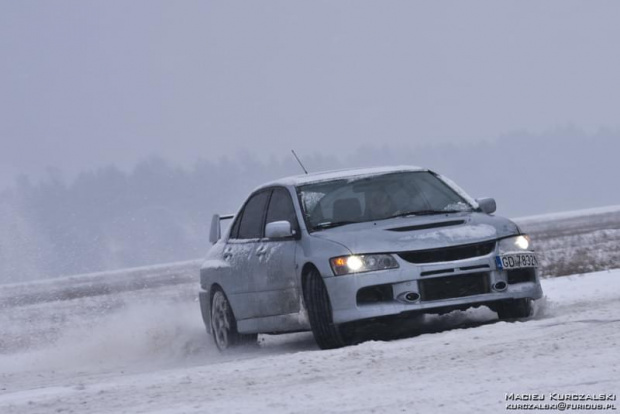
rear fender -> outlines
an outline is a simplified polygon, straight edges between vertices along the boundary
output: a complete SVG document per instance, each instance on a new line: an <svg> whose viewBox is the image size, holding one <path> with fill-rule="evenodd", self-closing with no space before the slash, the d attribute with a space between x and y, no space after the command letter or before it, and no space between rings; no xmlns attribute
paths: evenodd
<svg viewBox="0 0 620 414"><path fill-rule="evenodd" d="M210 292L206 291L199 291L199 297L200 307L203 321L205 325L207 331L210 335L212 333L211 320L211 310L210 312L211 304L211 297Z"/></svg>

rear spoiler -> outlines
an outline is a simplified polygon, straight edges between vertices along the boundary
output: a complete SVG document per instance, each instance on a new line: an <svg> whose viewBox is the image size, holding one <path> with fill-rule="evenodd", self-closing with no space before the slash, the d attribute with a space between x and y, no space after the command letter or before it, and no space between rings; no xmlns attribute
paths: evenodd
<svg viewBox="0 0 620 414"><path fill-rule="evenodd" d="M220 225L221 220L225 220L234 218L233 214L226 215L222 215L214 214L212 218L209 239L212 244L215 244L221 237L221 223Z"/></svg>

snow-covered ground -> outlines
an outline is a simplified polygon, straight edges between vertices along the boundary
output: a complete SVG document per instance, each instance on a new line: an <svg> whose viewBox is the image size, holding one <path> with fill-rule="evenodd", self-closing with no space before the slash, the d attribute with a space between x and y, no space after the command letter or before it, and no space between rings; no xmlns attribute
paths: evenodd
<svg viewBox="0 0 620 414"><path fill-rule="evenodd" d="M0 349L0 413L228 413L421 412L469 412L494 413L506 411L506 394L544 394L549 402L549 393L616 393L620 392L620 270L611 271L544 280L545 298L537 303L536 317L526 322L497 322L495 313L485 308L429 317L412 332L418 335L388 342L372 341L333 351L318 351L309 333L261 337L260 346L222 355L218 354L207 338L190 291L180 292L172 287L152 291L148 299L138 291L5 308L2 317L2 344L13 344ZM15 346L20 336L40 336L39 340L22 339L23 347ZM618 401L609 401L614 407L620 408Z"/></svg>
<svg viewBox="0 0 620 414"><path fill-rule="evenodd" d="M609 205L611 206L598 207L586 209L559 212L528 216L513 218L513 220L522 223L532 222L533 223L547 223L558 220L575 219L583 219L584 217L588 217L620 213L620 205Z"/></svg>

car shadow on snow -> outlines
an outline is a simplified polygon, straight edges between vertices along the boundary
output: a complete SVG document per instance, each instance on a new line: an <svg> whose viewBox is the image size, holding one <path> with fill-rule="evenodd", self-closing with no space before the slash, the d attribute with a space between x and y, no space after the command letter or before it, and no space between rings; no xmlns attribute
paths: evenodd
<svg viewBox="0 0 620 414"><path fill-rule="evenodd" d="M500 322L497 313L484 306L463 310L456 310L443 314L411 314L388 318L383 318L353 324L345 327L343 332L348 338L350 343L354 345L369 341L387 341L417 337L423 335L443 332L458 329L469 329ZM318 348L310 332L276 335L259 335L258 347L242 351L246 357L255 357L257 350L260 355L272 355L317 350ZM534 302L534 310L531 319L520 319L516 321L547 319L553 316L548 310L548 304L545 298Z"/></svg>
<svg viewBox="0 0 620 414"><path fill-rule="evenodd" d="M485 307L481 307L462 311L456 310L442 315L432 314L421 314L375 321L361 326L353 326L348 333L351 337L351 342L355 344L371 340L392 340L410 338L426 334L437 333L457 329L468 329L499 322L496 313Z"/></svg>
<svg viewBox="0 0 620 414"><path fill-rule="evenodd" d="M456 310L442 314L412 314L394 318L379 320L359 326L355 326L350 330L351 342L355 344L370 340L390 340L410 338L426 334L436 333L458 329L469 329L501 322L497 314L486 306L483 305L465 310ZM507 321L522 321L546 319L554 315L549 310L548 300L544 296L542 299L534 301L531 318L506 320Z"/></svg>
<svg viewBox="0 0 620 414"><path fill-rule="evenodd" d="M457 329L468 329L493 324L499 322L497 314L484 306L463 311L456 310L442 315L430 314L416 314L395 318L384 318L346 326L343 332L348 338L350 343L354 345L369 341L387 341L417 337L421 335L442 332ZM319 349L310 332L280 335L259 335L258 353L268 355L315 350Z"/></svg>

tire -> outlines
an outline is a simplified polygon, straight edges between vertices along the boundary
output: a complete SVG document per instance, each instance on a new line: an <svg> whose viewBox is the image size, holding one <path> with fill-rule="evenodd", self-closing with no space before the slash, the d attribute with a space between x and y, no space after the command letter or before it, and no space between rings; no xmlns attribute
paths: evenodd
<svg viewBox="0 0 620 414"><path fill-rule="evenodd" d="M306 277L304 283L304 298L309 318L312 331L317 345L322 349L336 349L348 345L348 343L343 335L339 326L333 324L333 320L332 309L327 290L321 276L317 270L313 269Z"/></svg>
<svg viewBox="0 0 620 414"><path fill-rule="evenodd" d="M218 350L223 351L236 346L256 343L257 338L257 334L240 334L237 330L236 320L233 314L229 303L223 291L218 289L214 293L211 302L211 324L213 339Z"/></svg>
<svg viewBox="0 0 620 414"><path fill-rule="evenodd" d="M532 300L528 298L524 298L520 299L508 300L498 303L496 311L500 320L504 320L521 319L530 317L533 309L532 304Z"/></svg>

